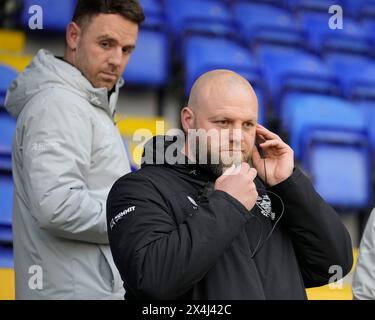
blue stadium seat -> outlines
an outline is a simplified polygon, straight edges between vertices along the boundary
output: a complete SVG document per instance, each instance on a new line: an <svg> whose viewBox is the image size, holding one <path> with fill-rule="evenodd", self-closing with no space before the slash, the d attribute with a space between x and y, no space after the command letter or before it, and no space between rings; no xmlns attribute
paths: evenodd
<svg viewBox="0 0 375 320"><path fill-rule="evenodd" d="M258 123L262 124L263 126L267 126L267 103L266 96L264 92L261 87L255 84L253 87L257 97L258 101Z"/></svg>
<svg viewBox="0 0 375 320"><path fill-rule="evenodd" d="M11 83L17 76L17 71L10 67L2 64L0 64L0 108L2 108L3 107L7 89Z"/></svg>
<svg viewBox="0 0 375 320"><path fill-rule="evenodd" d="M206 0L166 0L166 4L167 18L170 26L170 30L175 33L176 37L177 38L181 37L186 31L190 31L206 33L209 31L219 35L231 33L233 30L233 20L229 9L224 1Z"/></svg>
<svg viewBox="0 0 375 320"><path fill-rule="evenodd" d="M314 11L321 11L328 12L328 8L332 5L334 4L343 6L345 0L336 0L333 2L330 0L286 0L287 3L292 10Z"/></svg>
<svg viewBox="0 0 375 320"><path fill-rule="evenodd" d="M242 46L238 43L224 38L200 36L193 36L186 39L184 50L185 80L185 94L188 95L194 82L201 74L214 69L230 69L241 74L252 83L260 81L260 77L258 67L255 59L251 54L248 49Z"/></svg>
<svg viewBox="0 0 375 320"><path fill-rule="evenodd" d="M144 10L145 18L145 20L142 25L143 27L152 28L157 28L164 27L165 22L166 18L164 12L161 0L141 0L140 2Z"/></svg>
<svg viewBox="0 0 375 320"><path fill-rule="evenodd" d="M375 0L344 0L344 10L345 14L347 14L351 16L363 18L368 17L375 16Z"/></svg>
<svg viewBox="0 0 375 320"><path fill-rule="evenodd" d="M11 153L0 153L0 170L11 170L12 168L12 162Z"/></svg>
<svg viewBox="0 0 375 320"><path fill-rule="evenodd" d="M330 204L336 207L348 209L364 209L368 207L372 199L370 158L368 148L362 144L364 138L359 135L357 138L353 137L349 140L344 140L333 142L326 141L328 134L322 133L323 142L321 139L311 140L309 147L309 153L307 166L314 185L318 193Z"/></svg>
<svg viewBox="0 0 375 320"><path fill-rule="evenodd" d="M290 144L297 159L301 159L305 150L304 146L308 143L308 139L313 131L320 130L339 132L352 132L364 135L368 141L367 130L367 124L365 115L361 109L357 108L350 103L336 97L317 95L295 95L290 99L288 105L284 105L288 116L285 116L285 125L289 132Z"/></svg>
<svg viewBox="0 0 375 320"><path fill-rule="evenodd" d="M343 29L330 29L328 21L329 22L330 15L326 12L319 13L317 12L306 12L301 15L301 23L309 37L309 42L311 47L318 52L329 52L333 51L340 52L344 51L349 52L362 53L369 54L372 50L371 39L367 36L366 32L363 32L363 27L354 20L348 17L343 20Z"/></svg>
<svg viewBox="0 0 375 320"><path fill-rule="evenodd" d="M128 65L123 76L126 83L135 85L160 87L167 83L169 74L169 44L167 34L161 31L142 29L139 33L135 51L133 52Z"/></svg>
<svg viewBox="0 0 375 320"><path fill-rule="evenodd" d="M364 33L372 42L373 46L375 43L375 22L373 18L371 17L369 18L365 18L360 21L362 21L361 26ZM375 17L375 14L374 15Z"/></svg>
<svg viewBox="0 0 375 320"><path fill-rule="evenodd" d="M23 0L24 6L21 15L21 23L25 29L29 29L29 21L35 12L29 13L29 9L34 5L37 5L41 7L43 11L43 30L57 32L65 32L67 24L71 21L74 11L77 0L52 1L50 0Z"/></svg>
<svg viewBox="0 0 375 320"><path fill-rule="evenodd" d="M353 104L364 112L367 123L367 126L369 135L370 143L372 150L372 151L375 156L375 100L364 100L360 101L357 101Z"/></svg>
<svg viewBox="0 0 375 320"><path fill-rule="evenodd" d="M1 112L0 115L0 153L0 169L4 169L8 170L11 169L11 158L12 144L13 136L15 132L16 124L16 120L9 115L5 112Z"/></svg>
<svg viewBox="0 0 375 320"><path fill-rule="evenodd" d="M12 246L6 245L0 245L0 268L7 269L13 269L14 267L13 250Z"/></svg>
<svg viewBox="0 0 375 320"><path fill-rule="evenodd" d="M244 2L235 2L233 9L235 21L239 24L244 40L249 43L254 44L259 42L268 43L280 43L292 45L303 45L305 42L305 38L303 33L290 14L287 10L269 4Z"/></svg>
<svg viewBox="0 0 375 320"><path fill-rule="evenodd" d="M291 130L293 122L293 117L296 111L295 110L299 108L313 108L321 106L326 106L330 108L330 106L334 106L333 108L340 108L349 109L353 108L353 104L352 104L347 101L337 97L318 94L313 94L297 92L293 92L286 95L282 102L281 106L281 110L280 119L281 127L285 132L289 132Z"/></svg>
<svg viewBox="0 0 375 320"><path fill-rule="evenodd" d="M369 58L363 56L338 53L332 53L327 55L325 59L327 63L335 73L341 84L342 91L347 97L354 98L375 98L375 61Z"/></svg>
<svg viewBox="0 0 375 320"><path fill-rule="evenodd" d="M162 16L163 14L163 9L162 4L160 0L140 0L140 3L144 11L146 18L149 16Z"/></svg>
<svg viewBox="0 0 375 320"><path fill-rule="evenodd" d="M5 243L12 243L12 219L13 197L13 181L11 173L1 172L0 175L0 188L1 192L0 203L0 242Z"/></svg>
<svg viewBox="0 0 375 320"><path fill-rule="evenodd" d="M304 91L311 92L330 93L339 94L339 89L337 80L334 74L325 64L325 63L316 56L305 51L293 48L267 45L262 45L258 48L257 53L262 71L266 82L271 92L276 115L280 115L280 104L283 94L292 91Z"/></svg>

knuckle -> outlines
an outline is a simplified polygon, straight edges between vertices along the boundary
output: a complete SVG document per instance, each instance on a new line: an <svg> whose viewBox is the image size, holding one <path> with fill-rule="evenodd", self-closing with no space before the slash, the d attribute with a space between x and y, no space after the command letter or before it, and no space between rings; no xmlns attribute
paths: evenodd
<svg viewBox="0 0 375 320"><path fill-rule="evenodd" d="M244 162L243 162L241 166L242 169L244 169L248 170L250 166L249 165L248 163Z"/></svg>
<svg viewBox="0 0 375 320"><path fill-rule="evenodd" d="M257 174L257 170L255 168L251 168L249 171L249 174L252 179L254 179Z"/></svg>
<svg viewBox="0 0 375 320"><path fill-rule="evenodd" d="M253 194L256 189L256 187L253 183L250 185L250 189Z"/></svg>

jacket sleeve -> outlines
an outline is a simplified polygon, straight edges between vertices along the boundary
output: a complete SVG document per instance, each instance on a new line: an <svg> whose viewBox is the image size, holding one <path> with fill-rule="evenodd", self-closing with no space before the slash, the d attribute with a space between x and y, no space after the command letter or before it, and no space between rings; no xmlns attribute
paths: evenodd
<svg viewBox="0 0 375 320"><path fill-rule="evenodd" d="M351 240L349 234L338 215L319 195L314 189L308 178L304 175L300 169L296 168L291 176L286 180L277 185L270 188L269 190L279 195L283 200L285 207L284 217L282 218L282 222L289 232L296 254L304 281L306 288L311 287L324 285L328 283L330 278L339 276L339 272L342 271L342 277L350 271L353 262Z"/></svg>
<svg viewBox="0 0 375 320"><path fill-rule="evenodd" d="M375 300L375 210L374 208L369 218L364 232L361 241L360 245L358 258L356 266L356 270L354 274L352 288L353 294L353 298L357 300Z"/></svg>
<svg viewBox="0 0 375 320"><path fill-rule="evenodd" d="M70 239L101 244L108 244L108 240L106 224L105 201L100 201L90 194L87 185L88 172L91 164L91 145L92 141L91 124L88 117L79 113L76 106L62 101L50 93L34 102L23 122L23 127L18 129L19 133L17 145L22 149L23 180L31 208L31 213L41 228L57 236Z"/></svg>
<svg viewBox="0 0 375 320"><path fill-rule="evenodd" d="M187 217L185 221L178 225L173 218L173 213L168 207L165 200L151 180L136 173L128 175L117 181L110 192L107 204L108 231L111 249L115 262L126 285L126 289L137 299L175 299L183 295L197 282L201 280L239 233L248 221L250 214L242 204L223 191L214 191L208 198L207 202L201 202L195 214Z"/></svg>

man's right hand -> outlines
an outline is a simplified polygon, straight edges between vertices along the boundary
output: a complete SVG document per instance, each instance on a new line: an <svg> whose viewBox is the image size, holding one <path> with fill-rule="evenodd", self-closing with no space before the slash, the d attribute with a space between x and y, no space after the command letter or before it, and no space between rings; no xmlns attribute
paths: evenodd
<svg viewBox="0 0 375 320"><path fill-rule="evenodd" d="M235 167L234 165L226 171L216 180L215 185L215 190L220 190L225 192L229 194L240 202L244 206L249 210L253 208L256 202L258 195L255 185L253 181L257 174L257 171L253 168L250 167L248 163L243 162L240 167Z"/></svg>

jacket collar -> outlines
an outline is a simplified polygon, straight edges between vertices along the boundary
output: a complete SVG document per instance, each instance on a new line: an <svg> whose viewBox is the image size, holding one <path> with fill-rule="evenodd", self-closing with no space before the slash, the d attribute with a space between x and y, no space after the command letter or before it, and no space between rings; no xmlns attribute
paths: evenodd
<svg viewBox="0 0 375 320"><path fill-rule="evenodd" d="M114 117L119 93L119 89L124 85L124 81L121 77L116 84L112 93L109 96L109 92L107 88L97 88L93 87L91 83L87 79L81 72L80 70L70 63L62 59L55 57L52 58L56 60L56 65L67 72L73 77L74 81L78 86L89 102L94 106L102 109L108 113L113 119Z"/></svg>

